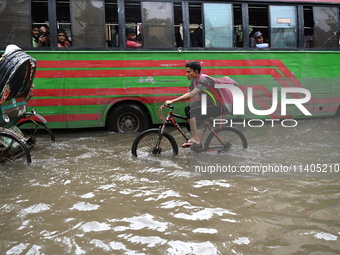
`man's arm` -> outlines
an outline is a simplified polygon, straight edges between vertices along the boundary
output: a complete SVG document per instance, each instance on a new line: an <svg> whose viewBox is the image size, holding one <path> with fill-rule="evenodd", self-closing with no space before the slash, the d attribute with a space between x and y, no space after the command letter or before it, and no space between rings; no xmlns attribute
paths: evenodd
<svg viewBox="0 0 340 255"><path fill-rule="evenodd" d="M169 100L165 101L165 105L169 105L177 102L186 101L192 98L197 95L200 91L200 89L199 88L195 88L195 89L182 95L182 96L176 98L172 100Z"/></svg>
<svg viewBox="0 0 340 255"><path fill-rule="evenodd" d="M126 42L126 47L142 47L142 44L140 43L128 40Z"/></svg>

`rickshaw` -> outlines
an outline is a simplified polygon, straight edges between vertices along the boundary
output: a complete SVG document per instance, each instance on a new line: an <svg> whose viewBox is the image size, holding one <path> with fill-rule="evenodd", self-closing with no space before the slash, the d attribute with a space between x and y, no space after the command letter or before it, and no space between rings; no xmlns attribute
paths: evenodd
<svg viewBox="0 0 340 255"><path fill-rule="evenodd" d="M27 112L27 103L32 96L32 92L34 87L33 81L37 65L35 60L21 49L15 45L8 45L4 53L0 59L0 162L11 162L15 159L22 156L26 157L27 164L31 163L31 156L30 151L34 146L36 142L34 135L38 130L43 129L47 131L52 141L55 141L53 133L46 125L46 120L33 109L32 112Z"/></svg>

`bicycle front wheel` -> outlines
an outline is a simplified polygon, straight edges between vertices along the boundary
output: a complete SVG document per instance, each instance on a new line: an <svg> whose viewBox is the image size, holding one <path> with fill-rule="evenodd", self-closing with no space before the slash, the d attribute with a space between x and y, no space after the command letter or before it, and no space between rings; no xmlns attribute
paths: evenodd
<svg viewBox="0 0 340 255"><path fill-rule="evenodd" d="M136 157L147 158L154 156L165 156L172 157L178 155L178 148L177 144L175 140L169 133L165 133L161 137L161 141L159 142L159 146L157 146L159 138L159 129L149 129L139 134L135 139L132 145L132 155Z"/></svg>
<svg viewBox="0 0 340 255"><path fill-rule="evenodd" d="M248 145L246 138L242 132L234 128L230 127L225 127L223 128L218 128L213 131L217 134L215 135L214 133L210 133L205 142L204 150L208 151L229 152L236 152L236 153L244 150L247 149Z"/></svg>

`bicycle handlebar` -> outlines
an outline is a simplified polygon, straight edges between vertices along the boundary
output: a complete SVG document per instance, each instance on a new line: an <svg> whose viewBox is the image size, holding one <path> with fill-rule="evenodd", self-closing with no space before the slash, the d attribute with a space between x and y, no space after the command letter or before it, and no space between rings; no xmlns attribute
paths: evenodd
<svg viewBox="0 0 340 255"><path fill-rule="evenodd" d="M171 109L172 111L175 107L170 104L168 105L163 104L161 107L163 108L167 107Z"/></svg>
<svg viewBox="0 0 340 255"><path fill-rule="evenodd" d="M160 118L161 119L162 119L163 121L167 118L163 115L162 110L166 107L170 108L171 112L175 107L171 105L167 105L163 104L163 106L162 104L158 110L158 115Z"/></svg>

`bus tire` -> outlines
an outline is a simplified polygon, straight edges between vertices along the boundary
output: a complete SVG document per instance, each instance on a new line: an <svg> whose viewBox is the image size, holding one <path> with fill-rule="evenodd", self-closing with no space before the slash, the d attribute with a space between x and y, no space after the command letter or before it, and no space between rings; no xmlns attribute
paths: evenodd
<svg viewBox="0 0 340 255"><path fill-rule="evenodd" d="M106 125L109 131L120 132L120 133L133 131L138 132L145 130L149 127L149 118L147 114L139 105L135 104L121 104L110 111L107 117Z"/></svg>

